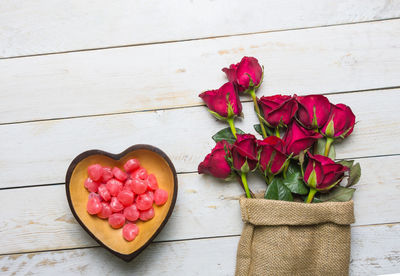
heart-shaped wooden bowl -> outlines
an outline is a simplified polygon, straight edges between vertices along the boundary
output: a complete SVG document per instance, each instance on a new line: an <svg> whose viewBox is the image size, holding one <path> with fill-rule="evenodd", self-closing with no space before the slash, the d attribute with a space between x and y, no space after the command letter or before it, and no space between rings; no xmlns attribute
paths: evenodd
<svg viewBox="0 0 400 276"><path fill-rule="evenodd" d="M99 244L107 249L117 256L126 261L130 261L146 248L162 229L173 211L177 195L177 178L175 169L172 163L165 153L155 147L148 145L139 144L131 147L119 154L113 154L99 150L92 150L84 152L77 156L72 162L67 170L66 179L66 192L69 205L74 216L80 224ZM98 163L103 166L118 167L123 169L123 165L127 160L132 158L137 158L142 166L155 175L158 181L159 187L168 191L169 195L167 202L161 206L154 205L155 213L155 217L147 222L138 221L139 230L139 234L133 241L129 242L124 239L122 235L122 228L117 230L110 227L107 220L103 220L95 216L89 215L86 210L86 206L89 193L84 186L84 182L88 175L87 170L88 166Z"/></svg>

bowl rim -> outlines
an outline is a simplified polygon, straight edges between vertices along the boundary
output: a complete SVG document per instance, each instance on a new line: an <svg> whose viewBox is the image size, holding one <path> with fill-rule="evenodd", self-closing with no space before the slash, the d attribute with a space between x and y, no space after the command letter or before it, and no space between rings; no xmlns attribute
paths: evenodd
<svg viewBox="0 0 400 276"><path fill-rule="evenodd" d="M105 248L113 254L127 262L131 261L150 245L155 238L162 230L172 214L176 202L178 190L178 182L176 170L170 158L160 149L154 146L147 144L136 144L129 147L123 151L117 154L110 153L102 150L96 149L89 150L81 153L74 158L68 167L65 180L66 193L68 204L73 215L77 221L81 226L101 247ZM77 214L72 204L70 192L70 181L74 170L78 163L84 159L92 155L103 155L118 161L127 154L133 151L141 149L150 150L163 158L167 163L172 172L174 180L174 185L173 196L170 207L166 216L156 231L145 244L135 251L129 254L122 254L108 247L91 232L81 220Z"/></svg>

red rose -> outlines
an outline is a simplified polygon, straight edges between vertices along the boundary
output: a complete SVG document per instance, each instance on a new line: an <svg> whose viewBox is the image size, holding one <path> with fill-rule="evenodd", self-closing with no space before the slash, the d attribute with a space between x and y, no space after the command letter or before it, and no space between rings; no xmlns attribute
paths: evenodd
<svg viewBox="0 0 400 276"><path fill-rule="evenodd" d="M331 109L331 105L329 101L325 96L319 95L308 95L310 96L297 97L298 104L298 112L297 117L303 126L310 129L314 129L321 128L327 121L329 117Z"/></svg>
<svg viewBox="0 0 400 276"><path fill-rule="evenodd" d="M231 147L229 143L224 140L219 142L218 142L210 154L207 155L203 162L200 163L198 167L198 174L207 174L212 175L215 177L224 179L229 177L231 173L231 168L225 158L227 154L225 151L225 147L229 151Z"/></svg>
<svg viewBox="0 0 400 276"><path fill-rule="evenodd" d="M242 105L238 94L233 84L229 82L226 83L217 90L212 90L201 93L199 96L205 102L211 113L220 119L225 119L230 118L241 115L242 111ZM224 118L219 118L219 116L222 117Z"/></svg>
<svg viewBox="0 0 400 276"><path fill-rule="evenodd" d="M281 172L288 158L284 152L284 142L279 138L275 136L270 136L261 141L258 141L258 145L261 149L259 163L261 170L265 173L271 174L275 175Z"/></svg>
<svg viewBox="0 0 400 276"><path fill-rule="evenodd" d="M226 73L229 81L235 84L238 88L240 93L250 88L259 86L263 75L263 70L259 63L257 59L253 57L243 57L239 63L235 64L231 64L229 68L223 68L222 71Z"/></svg>
<svg viewBox="0 0 400 276"><path fill-rule="evenodd" d="M331 113L328 120L324 126L321 131L323 135L332 138L337 138L339 137L344 138L348 136L352 133L355 123L355 116L352 111L351 108L343 104L338 104L336 105L332 105L331 109Z"/></svg>
<svg viewBox="0 0 400 276"><path fill-rule="evenodd" d="M321 155L313 155L308 152L308 163L304 175L304 180L308 186L315 189L319 191L328 190L338 184L343 178L345 172L349 170L349 168L340 164L335 163L332 159Z"/></svg>
<svg viewBox="0 0 400 276"><path fill-rule="evenodd" d="M237 139L232 148L232 152L233 166L236 170L246 173L249 171L253 171L256 167L258 162L257 155L258 154L257 149L257 141L254 135L248 134L238 134ZM246 162L248 167L245 166Z"/></svg>
<svg viewBox="0 0 400 276"><path fill-rule="evenodd" d="M309 130L302 127L294 120L289 126L287 131L283 139L285 143L286 147L286 153L290 155L290 154L297 155L302 151L310 147L314 144L316 140L323 137L322 135L318 133L313 130Z"/></svg>
<svg viewBox="0 0 400 276"><path fill-rule="evenodd" d="M273 96L265 97L261 97L261 99L257 101L260 106L263 113L263 116L266 122L272 127L285 126L289 125L296 113L298 108L298 105L294 97L283 95L275 95Z"/></svg>

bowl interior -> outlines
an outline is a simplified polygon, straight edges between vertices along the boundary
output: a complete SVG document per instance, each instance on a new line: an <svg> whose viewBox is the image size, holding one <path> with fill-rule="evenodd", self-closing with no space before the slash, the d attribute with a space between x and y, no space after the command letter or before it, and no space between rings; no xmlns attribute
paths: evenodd
<svg viewBox="0 0 400 276"><path fill-rule="evenodd" d="M144 246L150 241L167 218L170 208L173 208L172 199L174 198L175 186L175 170L171 169L167 161L157 153L148 149L136 149L127 153L118 160L112 158L103 154L98 154L90 155L79 161L73 170L69 183L69 190L71 203L76 214L89 231L108 248L121 254L130 254ZM139 227L139 233L135 240L130 242L126 241L122 235L122 228L118 229L111 228L107 221L88 214L86 208L89 193L84 186L84 181L88 176L87 169L89 165L97 163L103 166L116 166L123 169L123 165L127 160L133 158L139 159L140 163L149 173L153 173L156 177L160 188L168 191L169 196L167 202L162 206L158 206L154 205L155 214L154 218L146 222L140 221L136 222Z"/></svg>

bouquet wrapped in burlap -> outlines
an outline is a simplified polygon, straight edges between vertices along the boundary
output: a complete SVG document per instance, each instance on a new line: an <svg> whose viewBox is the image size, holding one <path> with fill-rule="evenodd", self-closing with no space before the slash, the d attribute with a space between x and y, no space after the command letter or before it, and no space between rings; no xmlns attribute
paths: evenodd
<svg viewBox="0 0 400 276"><path fill-rule="evenodd" d="M237 250L236 276L261 275L348 275L350 255L350 224L354 222L353 201L341 202L328 202L312 204L272 200L268 200L261 198L240 198L241 213L244 226Z"/></svg>
<svg viewBox="0 0 400 276"><path fill-rule="evenodd" d="M352 186L359 180L361 172L360 165L351 160L336 160L334 144L341 142L353 132L356 118L350 107L341 103L333 104L325 95L276 95L257 97L256 93L264 78L263 68L255 57L243 57L240 62L223 69L229 81L218 89L205 91L199 95L207 106L209 112L216 118L227 123L229 127L221 130L211 137L217 144L198 166L198 174L207 174L222 179L228 180L238 179L246 194L246 198L239 199L244 227L238 248L236 271L236 276L260 275L347 275L349 270L350 248L350 225L354 220L352 196L355 190ZM262 139L235 127L234 120L243 117L240 96L251 96L259 124L252 125ZM266 193L257 197L251 191L246 178L251 173L257 173L266 183Z"/></svg>

